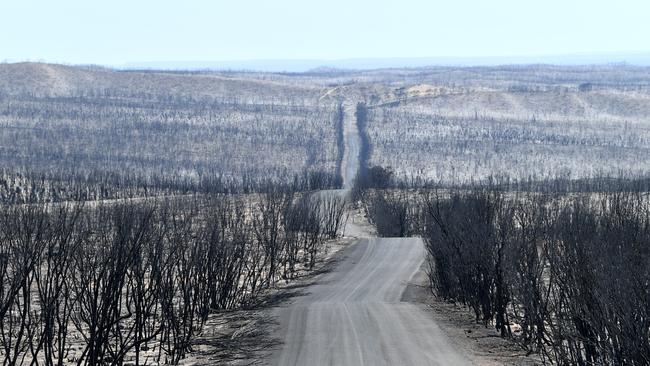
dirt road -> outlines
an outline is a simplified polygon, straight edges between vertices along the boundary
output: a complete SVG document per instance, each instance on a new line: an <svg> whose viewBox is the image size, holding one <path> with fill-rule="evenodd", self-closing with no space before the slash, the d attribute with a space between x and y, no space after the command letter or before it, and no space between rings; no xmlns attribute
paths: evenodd
<svg viewBox="0 0 650 366"><path fill-rule="evenodd" d="M360 136L356 120L356 101L347 101L343 104L344 112L344 122L343 126L344 142L345 146L343 160L341 166L341 173L343 180L343 188L347 190L351 189L359 169Z"/></svg>
<svg viewBox="0 0 650 366"><path fill-rule="evenodd" d="M440 328L418 305L400 301L408 283L421 266L425 257L425 251L422 241L417 238L372 238L367 226L353 219L348 222L345 235L360 238L357 242L340 253L340 260L332 271L321 276L316 283L307 288L306 295L298 297L273 310L280 326L277 336L282 343L270 360L272 365L295 366L342 365L358 366L403 365L470 365L469 361L454 348ZM348 100L344 105L344 138L345 148L341 171L344 189L320 192L324 194L348 195L359 168L359 153L360 143L355 114L356 102Z"/></svg>
<svg viewBox="0 0 650 366"><path fill-rule="evenodd" d="M283 347L273 356L272 365L297 365L470 365L469 361L456 350L433 320L416 305L399 301L408 282L421 265L424 257L424 249L420 240L415 238L364 238L346 250L341 261L332 272L328 273L308 289L308 294L276 310L284 338Z"/></svg>

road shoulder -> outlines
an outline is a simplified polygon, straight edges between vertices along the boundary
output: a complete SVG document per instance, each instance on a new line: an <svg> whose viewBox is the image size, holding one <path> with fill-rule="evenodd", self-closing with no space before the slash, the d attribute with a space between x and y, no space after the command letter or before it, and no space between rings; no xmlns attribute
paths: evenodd
<svg viewBox="0 0 650 366"><path fill-rule="evenodd" d="M529 366L542 364L533 356L526 357L526 352L519 347L515 343L502 338L498 334L493 328L484 326L476 323L470 311L462 306L447 302L434 296L430 290L426 269L426 262L411 279L402 295L402 301L409 302L417 305L435 321L451 342L469 358L474 365L485 366L510 365L518 365Z"/></svg>
<svg viewBox="0 0 650 366"><path fill-rule="evenodd" d="M358 237L347 236L327 242L327 250L311 271L305 271L289 283L279 282L272 288L267 290L260 301L254 308L215 312L211 314L200 335L193 341L193 351L186 358L181 361L181 365L212 365L216 364L232 366L237 365L265 365L269 363L272 355L282 344L283 339L278 339L275 335L280 334L278 320L274 312L276 308L287 304L294 298L304 295L307 288L318 281L321 276L331 271L347 254L358 241Z"/></svg>

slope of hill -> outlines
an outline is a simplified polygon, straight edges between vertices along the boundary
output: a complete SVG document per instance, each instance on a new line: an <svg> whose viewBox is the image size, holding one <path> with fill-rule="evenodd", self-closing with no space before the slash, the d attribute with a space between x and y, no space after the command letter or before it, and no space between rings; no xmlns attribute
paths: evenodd
<svg viewBox="0 0 650 366"><path fill-rule="evenodd" d="M318 90L308 85L287 85L277 82L233 76L226 76L214 73L189 73L153 71L120 71L98 67L84 67L37 63L16 63L14 64L0 64L0 91L9 95L30 94L45 96L62 96L106 91L127 94L167 94L191 96L197 98L203 97L248 100L262 100L279 103L291 101L305 103L312 103L318 95Z"/></svg>
<svg viewBox="0 0 650 366"><path fill-rule="evenodd" d="M540 89L508 90L480 87L448 89L435 95L406 95L391 102L372 106L367 126L372 146L371 165L391 166L399 177L409 180L417 177L438 182L466 182L494 175L505 175L517 179L562 177L584 178L602 175L618 175L623 171L631 175L644 175L650 172L650 109L650 90L633 86L579 88L575 86L558 85Z"/></svg>
<svg viewBox="0 0 650 366"><path fill-rule="evenodd" d="M34 183L26 183L25 179L45 176L58 181L77 180L102 185L91 197L116 195L109 187L130 186L167 189L204 189L208 186L234 185L240 187L265 180L291 181L294 176L317 173L333 185L339 158L337 130L339 114L336 103L318 102L320 91L317 87L284 85L279 82L213 74L126 72L95 68L23 63L0 65L0 164L4 168L5 196L16 196L16 186L23 196L33 196Z"/></svg>

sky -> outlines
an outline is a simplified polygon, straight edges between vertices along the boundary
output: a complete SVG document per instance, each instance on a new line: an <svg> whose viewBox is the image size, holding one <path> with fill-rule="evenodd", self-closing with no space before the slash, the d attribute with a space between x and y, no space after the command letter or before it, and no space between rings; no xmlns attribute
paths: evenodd
<svg viewBox="0 0 650 366"><path fill-rule="evenodd" d="M42 61L75 64L119 65L130 62L173 61L262 60L318 59L450 57L500 57L632 52L650 52L650 0L548 0L538 1L516 0L358 0L276 0L272 1L252 0L183 0L176 1L156 0L55 0L0 0L0 61Z"/></svg>

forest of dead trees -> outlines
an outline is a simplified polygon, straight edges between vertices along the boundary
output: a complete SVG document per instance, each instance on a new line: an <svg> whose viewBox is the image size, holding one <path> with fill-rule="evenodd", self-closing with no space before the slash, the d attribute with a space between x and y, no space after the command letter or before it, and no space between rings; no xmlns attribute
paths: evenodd
<svg viewBox="0 0 650 366"><path fill-rule="evenodd" d="M529 352L538 354L544 363L563 365L646 365L650 363L650 202L645 191L613 190L600 192L566 194L542 192L507 191L495 186L484 185L460 189L427 189L423 190L373 189L360 193L366 211L380 234L387 236L420 236L424 239L428 255L428 273L432 290L439 298L463 305L475 315L476 322L496 328L500 336L514 340Z"/></svg>
<svg viewBox="0 0 650 366"><path fill-rule="evenodd" d="M427 247L430 286L440 298L466 306L477 320L550 363L561 365L650 365L650 218L648 169L644 164L649 159L650 69L618 66L589 67L517 66L294 74L122 72L55 65L19 64L0 66L0 357L5 365L99 365L177 363L189 354L211 312L255 306L269 289L313 268L346 222L344 201L312 192L339 186L343 149L343 92L362 97L355 111L361 140L361 172L352 196L361 203L380 236L422 236Z"/></svg>
<svg viewBox="0 0 650 366"><path fill-rule="evenodd" d="M329 240L341 234L346 219L343 199L336 196L317 196L283 188L267 187L264 193L253 195L204 195L164 200L124 201L102 204L93 203L27 204L0 205L0 356L4 365L38 364L117 365L125 364L142 365L156 363L176 364L192 351L192 346L209 314L216 310L245 308L255 305L266 290L280 281L289 282L298 274L312 269L320 259Z"/></svg>
<svg viewBox="0 0 650 366"><path fill-rule="evenodd" d="M473 314L476 322L495 329L499 336L512 340L546 364L567 365L650 365L650 210L648 169L647 88L631 85L606 85L580 84L573 88L545 85L525 86L473 89L471 85L429 96L374 106L358 105L357 116L363 148L361 171L352 197L361 205L380 236L421 236L427 251L427 271L431 289L439 299L461 305Z"/></svg>
<svg viewBox="0 0 650 366"><path fill-rule="evenodd" d="M113 70L27 63L0 66L0 355L3 365L111 365L178 364L192 349L208 316L216 311L249 308L258 305L267 290L312 270L322 259L331 240L341 235L346 220L345 201L336 195L319 195L314 191L341 187L340 166L343 153L343 110L336 101L320 102L315 88L220 76L146 72L118 72Z"/></svg>
<svg viewBox="0 0 650 366"><path fill-rule="evenodd" d="M280 101L267 101L261 96L256 101L170 94L160 91L155 94L138 93L134 91L106 91L86 90L63 96L44 96L22 93L0 98L0 200L15 202L31 201L35 199L56 201L75 199L92 200L208 192L212 193L257 191L260 185L297 183L316 189L337 187L342 145L341 107L336 104L317 105L300 103L297 98Z"/></svg>
<svg viewBox="0 0 650 366"><path fill-rule="evenodd" d="M646 163L650 158L650 134L647 126L650 119L650 94L646 91L625 91L604 87L593 89L578 85L573 88L558 89L514 88L433 88L429 95L419 96L387 104L368 105L364 114L364 124L372 144L372 151L368 159L370 165L391 166L399 179L407 181L464 184L496 175L504 175L516 179L547 179L566 175L573 179L582 179L610 175L646 175L650 169Z"/></svg>
<svg viewBox="0 0 650 366"><path fill-rule="evenodd" d="M476 322L495 329L500 336L513 340L530 354L537 354L543 363L562 365L650 365L650 201L646 192L650 190L644 164L638 160L646 150L635 152L633 161L616 152L606 159L595 158L605 170L595 171L593 165L583 166L593 172L548 169L547 162L538 165L526 175L504 173L499 167L531 166L532 160L509 147L492 151L481 146L480 139L511 141L519 145L524 141L515 128L506 128L493 118L475 118L474 122L456 129L449 117L441 117L417 102L409 114L387 107L372 111L363 104L357 106L357 120L362 141L361 167L353 193L354 200L360 203L380 237L421 236L427 251L427 271L431 289L438 298L464 306L473 313ZM564 142L545 142L541 145L573 145L570 161L574 164L576 156L582 154L594 158L589 146L604 145L608 151L644 145L645 128L640 125L641 131L625 142L616 133L609 135L580 127L580 132ZM544 136L565 138L573 132L554 133L538 122L524 127L532 143L527 150L534 150ZM430 178L431 164L452 164L440 170L453 176ZM481 163L500 153L508 154L495 167ZM616 171L607 166L612 157L619 160ZM481 160L466 152L473 149L481 152ZM395 163L390 166L371 165L377 161ZM403 156L396 152L410 150L414 154ZM597 136L591 143L584 140L590 134ZM377 114L383 115L383 124L379 126ZM462 164L477 164L473 171ZM421 120L409 119L419 112ZM426 129L440 129L430 135ZM455 168L462 174L453 177ZM488 122L497 126L480 126Z"/></svg>

